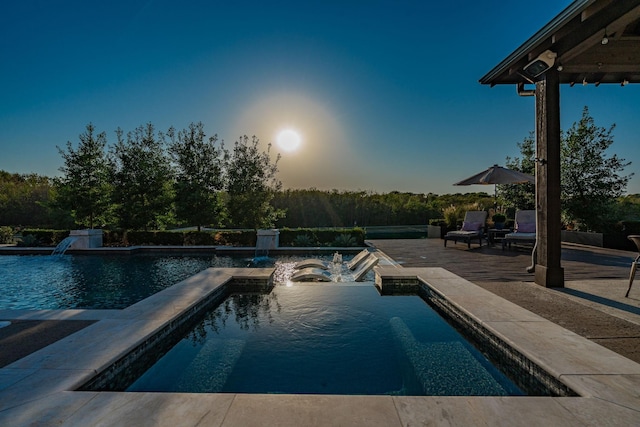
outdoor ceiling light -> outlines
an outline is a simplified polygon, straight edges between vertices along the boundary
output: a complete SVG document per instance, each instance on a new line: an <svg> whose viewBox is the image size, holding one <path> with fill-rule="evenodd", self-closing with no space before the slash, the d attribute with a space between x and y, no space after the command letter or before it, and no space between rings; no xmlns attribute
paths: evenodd
<svg viewBox="0 0 640 427"><path fill-rule="evenodd" d="M605 27L604 35L601 41L601 44L604 45L605 45L609 43L609 39L608 37L606 28Z"/></svg>
<svg viewBox="0 0 640 427"><path fill-rule="evenodd" d="M557 54L550 50L546 50L535 59L529 63L523 68L523 72L529 76L534 78L539 76L545 72L549 69L554 65Z"/></svg>

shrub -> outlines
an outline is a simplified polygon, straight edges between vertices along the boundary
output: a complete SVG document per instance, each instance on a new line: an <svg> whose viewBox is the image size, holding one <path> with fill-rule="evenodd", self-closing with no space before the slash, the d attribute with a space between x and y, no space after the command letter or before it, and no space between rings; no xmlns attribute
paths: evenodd
<svg viewBox="0 0 640 427"><path fill-rule="evenodd" d="M22 239L18 241L17 246L24 247L35 247L43 245L40 242L37 237L31 234L25 234L27 235L23 235Z"/></svg>
<svg viewBox="0 0 640 427"><path fill-rule="evenodd" d="M449 207L445 208L443 212L446 225L448 229L455 229L459 218L461 209L453 205L449 206Z"/></svg>
<svg viewBox="0 0 640 427"><path fill-rule="evenodd" d="M128 231L126 234L126 244L135 246L140 245L161 245L182 246L184 242L184 238L183 233L178 232L158 231Z"/></svg>
<svg viewBox="0 0 640 427"><path fill-rule="evenodd" d="M301 234L296 236L292 243L292 246L301 247L309 247L316 246L316 242L310 235L306 234Z"/></svg>
<svg viewBox="0 0 640 427"><path fill-rule="evenodd" d="M184 245L189 246L202 245L206 245L210 246L212 245L216 245L216 240L214 234L210 232L196 231L192 231L184 233Z"/></svg>
<svg viewBox="0 0 640 427"><path fill-rule="evenodd" d="M4 226L0 227L0 244L9 244L14 243L14 233L12 228L7 226Z"/></svg>
<svg viewBox="0 0 640 427"><path fill-rule="evenodd" d="M256 232L252 230L245 230L241 231L221 231L215 234L214 240L216 245L237 246L255 246L256 242Z"/></svg>
<svg viewBox="0 0 640 427"><path fill-rule="evenodd" d="M40 246L55 246L59 243L65 238L69 236L70 232L69 230L62 230L40 229L24 229L22 232L23 236L23 240L28 235L32 235L36 239ZM34 245L28 245L31 246L36 246Z"/></svg>
<svg viewBox="0 0 640 427"><path fill-rule="evenodd" d="M347 247L356 246L357 244L356 239L352 236L349 234L344 233L337 236L336 237L332 244L332 246L341 247Z"/></svg>
<svg viewBox="0 0 640 427"><path fill-rule="evenodd" d="M492 216L492 221L495 223L503 223L506 221L506 217L505 215L500 213L497 213Z"/></svg>
<svg viewBox="0 0 640 427"><path fill-rule="evenodd" d="M120 247L127 246L125 243L125 236L126 232L122 230L103 230L103 246L108 247Z"/></svg>

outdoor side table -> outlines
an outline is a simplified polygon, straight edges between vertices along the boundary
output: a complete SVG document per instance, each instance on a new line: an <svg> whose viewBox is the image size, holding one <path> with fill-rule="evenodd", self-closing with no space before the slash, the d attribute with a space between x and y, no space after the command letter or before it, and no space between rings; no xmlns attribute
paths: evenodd
<svg viewBox="0 0 640 427"><path fill-rule="evenodd" d="M494 246L496 242L497 241L501 241L506 235L507 234L512 232L512 230L508 228L499 229L491 228L492 229L488 229L488 241L490 246Z"/></svg>

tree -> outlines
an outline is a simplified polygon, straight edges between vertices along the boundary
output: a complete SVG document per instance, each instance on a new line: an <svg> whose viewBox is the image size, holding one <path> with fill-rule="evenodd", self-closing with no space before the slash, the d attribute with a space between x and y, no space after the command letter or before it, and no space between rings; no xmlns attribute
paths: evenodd
<svg viewBox="0 0 640 427"><path fill-rule="evenodd" d="M601 231L611 223L620 213L618 198L624 193L627 183L634 174L624 175L619 174L630 164L615 154L608 156L607 151L613 143L614 124L608 129L596 126L594 120L589 114L588 107L584 107L581 119L573 124L569 130L561 133L561 198L564 222L589 229ZM499 193L508 205L522 209L534 209L535 205L533 198L534 193L533 184L523 184L515 186L502 186ZM535 169L535 142L534 135L530 134L519 147L523 157L513 159L507 158L506 166L523 172L533 174Z"/></svg>
<svg viewBox="0 0 640 427"><path fill-rule="evenodd" d="M524 183L522 184L509 184L497 186L497 194L499 199L503 201L505 206L517 209L526 209L530 210L535 209L535 183ZM535 175L535 157L536 153L535 142L535 136L532 131L522 142L517 144L520 150L522 157L516 157L512 159L508 156L505 163L506 167L514 170L532 175Z"/></svg>
<svg viewBox="0 0 640 427"><path fill-rule="evenodd" d="M63 173L62 177L56 180L57 193L55 206L70 210L75 222L79 225L92 227L106 223L109 215L110 199L112 187L110 183L110 168L105 148L107 143L106 134L103 132L96 134L94 126L90 122L86 127L85 133L79 135L80 142L76 150L68 140L65 151L57 147L64 160L64 165L58 169Z"/></svg>
<svg viewBox="0 0 640 427"><path fill-rule="evenodd" d="M565 217L583 225L590 230L602 230L607 224L614 209L616 199L624 193L629 180L633 174L625 175L619 174L632 162L627 162L615 154L608 156L607 151L614 142L612 134L615 124L608 129L596 126L594 120L589 114L588 107L584 106L582 118L571 127L567 132L563 132L561 140L561 175L562 207Z"/></svg>
<svg viewBox="0 0 640 427"><path fill-rule="evenodd" d="M177 218L191 224L196 224L199 232L202 225L212 224L217 226L221 224L224 207L220 192L224 188L223 175L223 149L216 146L217 134L206 140L203 125L200 121L196 124L191 123L187 129L177 132L172 127L168 132L168 136L172 139L168 150L176 166L175 195L174 201Z"/></svg>
<svg viewBox="0 0 640 427"><path fill-rule="evenodd" d="M281 182L276 178L279 155L273 163L270 156L271 144L268 144L267 151L260 151L258 146L259 140L255 136L250 140L246 135L236 141L232 151L224 150L224 156L226 168L225 187L228 198L227 207L232 225L236 227L257 229L273 227L277 219L283 216L285 212L275 209L271 204L274 193L281 188Z"/></svg>
<svg viewBox="0 0 640 427"><path fill-rule="evenodd" d="M154 126L150 123L127 133L126 142L123 138L123 132L120 128L116 129L117 142L112 151L114 192L114 202L120 226L131 229L160 229L168 219L172 205L172 180L173 172L161 138L156 138Z"/></svg>

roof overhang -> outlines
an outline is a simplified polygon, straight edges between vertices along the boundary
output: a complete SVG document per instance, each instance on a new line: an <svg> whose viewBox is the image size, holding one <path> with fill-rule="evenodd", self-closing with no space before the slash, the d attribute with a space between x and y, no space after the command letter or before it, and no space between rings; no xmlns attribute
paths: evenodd
<svg viewBox="0 0 640 427"><path fill-rule="evenodd" d="M568 84L583 83L615 83L619 84L640 83L640 0L576 0L488 73L480 79L480 83L493 86L499 84L519 84L534 83L543 77L545 67L555 67L559 72L560 83Z"/></svg>

